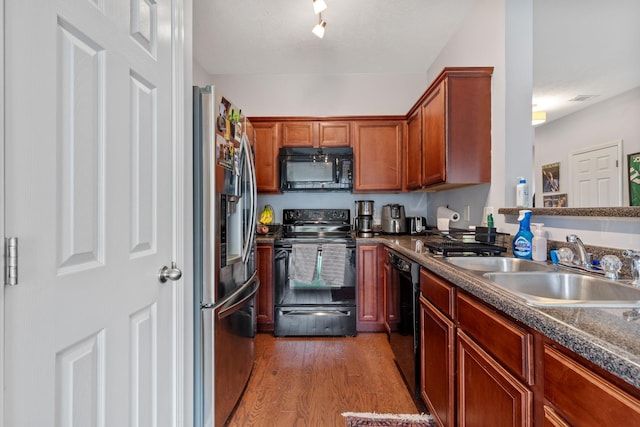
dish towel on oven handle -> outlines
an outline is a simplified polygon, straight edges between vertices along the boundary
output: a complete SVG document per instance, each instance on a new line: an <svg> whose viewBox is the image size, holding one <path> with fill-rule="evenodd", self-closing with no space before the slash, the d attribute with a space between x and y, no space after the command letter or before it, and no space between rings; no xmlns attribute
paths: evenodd
<svg viewBox="0 0 640 427"><path fill-rule="evenodd" d="M290 279L303 284L311 284L315 278L316 274L318 255L318 245L314 244L292 244L292 257L290 267Z"/></svg>
<svg viewBox="0 0 640 427"><path fill-rule="evenodd" d="M319 263L319 276L320 280L325 282L329 286L344 286L344 279L346 263L346 254L347 252L345 244L322 244L321 263Z"/></svg>

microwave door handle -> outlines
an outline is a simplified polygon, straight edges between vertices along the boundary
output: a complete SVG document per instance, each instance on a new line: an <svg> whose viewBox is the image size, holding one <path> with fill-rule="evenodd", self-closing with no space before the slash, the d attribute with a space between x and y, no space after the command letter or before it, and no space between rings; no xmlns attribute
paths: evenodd
<svg viewBox="0 0 640 427"><path fill-rule="evenodd" d="M334 175L335 183L339 183L341 178L341 171L340 164L340 160L337 156L335 159L335 173Z"/></svg>

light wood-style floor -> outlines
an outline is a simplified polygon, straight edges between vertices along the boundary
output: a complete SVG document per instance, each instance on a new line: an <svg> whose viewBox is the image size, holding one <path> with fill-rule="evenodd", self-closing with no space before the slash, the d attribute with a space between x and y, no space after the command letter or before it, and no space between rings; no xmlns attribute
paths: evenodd
<svg viewBox="0 0 640 427"><path fill-rule="evenodd" d="M228 426L273 426L278 427L301 426L345 426L341 412L414 413L418 411L393 360L393 355L389 346L386 334L361 334L352 338L323 337L317 338L276 338L269 334L258 334L256 341L256 362L250 381L240 402Z"/></svg>

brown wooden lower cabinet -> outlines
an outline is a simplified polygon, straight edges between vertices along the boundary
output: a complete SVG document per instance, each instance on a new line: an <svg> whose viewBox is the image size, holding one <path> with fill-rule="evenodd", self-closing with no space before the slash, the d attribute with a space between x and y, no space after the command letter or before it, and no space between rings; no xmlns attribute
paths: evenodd
<svg viewBox="0 0 640 427"><path fill-rule="evenodd" d="M534 392L527 384L533 383L533 339L530 333L474 298L456 289L454 285L422 268L421 273L421 395L439 426L533 426Z"/></svg>
<svg viewBox="0 0 640 427"><path fill-rule="evenodd" d="M549 425L563 425L586 426L640 426L640 399L627 393L572 358L549 345L544 346L544 395L548 405L553 408L545 408L545 422ZM560 420L560 423L553 424L555 420ZM548 417L549 413L553 414L554 418Z"/></svg>
<svg viewBox="0 0 640 427"><path fill-rule="evenodd" d="M430 412L441 426L455 426L455 347L456 331L455 324L443 314L431 303L421 296L420 300L421 334L420 346L421 360L420 364L421 370L421 395Z"/></svg>
<svg viewBox="0 0 640 427"><path fill-rule="evenodd" d="M256 248L257 264L258 275L260 282L260 287L258 292L256 301L257 319L257 326L258 332L270 332L274 330L274 312L273 289L273 245L269 244L258 244Z"/></svg>
<svg viewBox="0 0 640 427"><path fill-rule="evenodd" d="M421 395L439 426L537 426L556 427L579 426L640 426L640 391L553 341L530 329L423 268L421 274L420 322L421 326Z"/></svg>
<svg viewBox="0 0 640 427"><path fill-rule="evenodd" d="M500 427L529 426L533 425L533 392L512 375L468 336L463 331L458 330L458 343L457 347L458 355L458 426L485 426Z"/></svg>
<svg viewBox="0 0 640 427"><path fill-rule="evenodd" d="M378 251L379 245L375 244L363 244L357 246L357 332L380 332L385 331L385 324L383 304L384 304L383 293L381 282L379 279L379 262Z"/></svg>

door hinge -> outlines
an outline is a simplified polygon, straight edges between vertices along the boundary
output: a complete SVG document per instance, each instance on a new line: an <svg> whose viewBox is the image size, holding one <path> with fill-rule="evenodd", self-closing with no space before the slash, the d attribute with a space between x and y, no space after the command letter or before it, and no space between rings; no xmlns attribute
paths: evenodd
<svg viewBox="0 0 640 427"><path fill-rule="evenodd" d="M13 286L18 285L18 238L14 237L5 238L5 285Z"/></svg>

